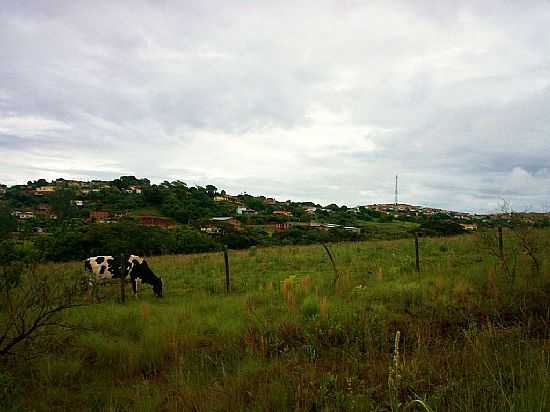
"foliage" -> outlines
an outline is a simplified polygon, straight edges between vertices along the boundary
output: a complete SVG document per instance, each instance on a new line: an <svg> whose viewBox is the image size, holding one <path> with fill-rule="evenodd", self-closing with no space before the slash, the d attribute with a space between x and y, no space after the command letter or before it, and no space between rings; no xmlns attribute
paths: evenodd
<svg viewBox="0 0 550 412"><path fill-rule="evenodd" d="M5 238L12 232L16 230L17 224L15 218L10 213L10 209L5 206L0 204L0 240Z"/></svg>
<svg viewBox="0 0 550 412"><path fill-rule="evenodd" d="M33 266L27 267L16 266L15 270L23 271L14 276L14 268L3 264L0 268L0 361L8 356L20 353L27 357L31 357L43 350L51 341L52 330L69 327L61 320L61 313L75 307L80 306L78 301L79 289L79 282L74 280L61 279L54 274L36 272Z"/></svg>
<svg viewBox="0 0 550 412"><path fill-rule="evenodd" d="M434 218L421 223L420 231L425 234L431 236L445 236L456 235L461 234L465 232L464 228L459 224L455 222L448 220L443 220Z"/></svg>
<svg viewBox="0 0 550 412"><path fill-rule="evenodd" d="M40 238L36 241L37 247L42 253L42 259L60 261L74 259L82 259L89 256L102 255L116 255L130 251L135 254L144 255L153 255L173 253L196 253L221 249L221 245L213 239L191 228L181 227L171 230L167 230L154 227L145 227L131 221L109 225L93 224L71 228L61 228L50 236Z"/></svg>

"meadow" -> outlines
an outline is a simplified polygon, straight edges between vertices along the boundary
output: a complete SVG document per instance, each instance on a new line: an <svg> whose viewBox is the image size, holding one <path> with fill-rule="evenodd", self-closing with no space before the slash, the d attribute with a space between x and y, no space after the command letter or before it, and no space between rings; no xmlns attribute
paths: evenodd
<svg viewBox="0 0 550 412"><path fill-rule="evenodd" d="M522 251L512 234L505 233L506 262L499 261L481 234L421 239L421 273L415 272L414 247L412 239L330 244L338 272L337 278L324 249L320 245L262 248L230 252L231 294L225 295L223 253L149 257L149 266L166 281L165 298L157 299L146 285L137 299L129 295L125 304L118 303L118 287L100 289L101 302L68 311L65 319L78 328L55 333L63 343L49 346L38 358L10 361L0 376L0 406L7 411L549 411L550 407L550 265L543 252L550 250L550 230L535 233L541 267L535 272L530 256ZM82 273L82 262L54 264L58 273ZM52 263L36 270L51 271ZM514 268L513 276L502 265Z"/></svg>

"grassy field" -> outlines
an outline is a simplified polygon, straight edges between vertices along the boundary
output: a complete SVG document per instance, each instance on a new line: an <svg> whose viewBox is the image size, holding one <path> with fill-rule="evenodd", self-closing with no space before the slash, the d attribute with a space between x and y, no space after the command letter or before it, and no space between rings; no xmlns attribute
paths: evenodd
<svg viewBox="0 0 550 412"><path fill-rule="evenodd" d="M549 411L550 403L550 263L543 260L540 273L535 273L528 257L517 248L510 235L505 237L506 253L518 271L511 279L477 234L449 239L421 239L422 272L415 273L413 240L330 244L339 274L338 280L322 246L281 247L230 252L232 294L225 296L223 254L149 257L150 267L166 280L166 298L156 299L147 287L136 301L132 296L125 305L116 303L116 288L102 289L103 302L72 310L67 319L81 329L64 333L65 341L34 360L13 362L0 376L4 411L460 411ZM550 251L550 232L538 232L540 250ZM81 262L56 265L60 272L81 272Z"/></svg>

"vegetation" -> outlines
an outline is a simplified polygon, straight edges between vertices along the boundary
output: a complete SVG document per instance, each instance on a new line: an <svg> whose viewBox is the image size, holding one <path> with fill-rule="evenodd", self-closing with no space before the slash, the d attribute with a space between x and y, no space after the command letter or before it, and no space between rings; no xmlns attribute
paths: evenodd
<svg viewBox="0 0 550 412"><path fill-rule="evenodd" d="M122 176L112 181L83 182L60 179L50 182L42 179L7 188L4 194L0 195L0 240L12 240L16 247L44 260L66 261L96 254L110 254L129 251L147 255L174 253L193 253L220 250L226 245L233 249L241 249L253 246L294 245L359 240L410 238L415 230L430 235L455 235L463 232L462 226L450 214L420 215L416 212L393 214L363 207L350 208L331 204L325 207L311 202L281 202L261 196L253 196L245 193L232 197L212 185L190 187L180 181L151 184L148 179L139 179L133 176ZM233 217L237 224L219 225L218 229L208 231L214 217ZM160 223L143 223L143 216ZM237 208L245 210L249 213L239 214Z"/></svg>
<svg viewBox="0 0 550 412"><path fill-rule="evenodd" d="M63 346L46 345L43 357L28 359L17 357L4 358L0 374L0 409L10 411L178 411L541 411L550 410L550 263L543 254L550 246L550 231L539 229L518 236L505 229L503 256L493 254L494 236L480 235L420 239L422 272L415 273L413 241L407 240L333 243L329 246L338 268L338 279L335 284L333 268L323 248L318 245L272 247L230 252L232 293L225 296L223 254L214 253L150 257L150 266L166 280L165 298L157 300L149 289L125 304L117 303L117 287L101 289L102 303L71 309L61 319L80 328L69 335L63 334ZM64 277L82 272L81 262L38 265L35 272ZM503 262L516 270L512 279Z"/></svg>

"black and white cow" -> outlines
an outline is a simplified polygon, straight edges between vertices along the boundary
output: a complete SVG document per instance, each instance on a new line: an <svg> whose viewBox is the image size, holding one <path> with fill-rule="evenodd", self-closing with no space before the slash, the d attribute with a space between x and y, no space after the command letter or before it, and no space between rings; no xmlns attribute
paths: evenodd
<svg viewBox="0 0 550 412"><path fill-rule="evenodd" d="M162 278L155 275L149 267L145 259L135 255L130 255L124 263L126 266L126 274L131 280L133 292L137 297L137 282L149 284L153 287L154 294L158 297L163 297L163 282ZM84 263L85 271L92 272L95 276L95 281L101 282L101 281L120 278L122 266L119 257L107 256L94 256L86 259Z"/></svg>

